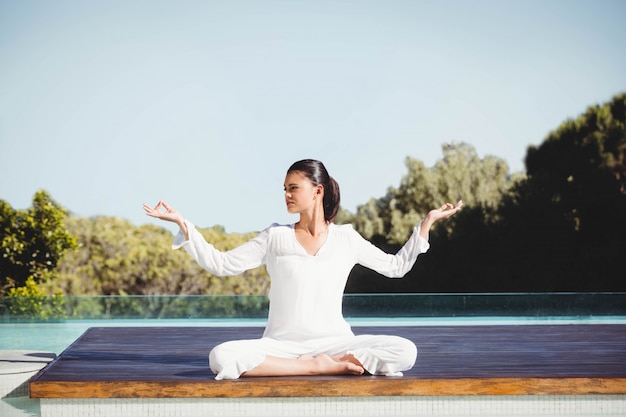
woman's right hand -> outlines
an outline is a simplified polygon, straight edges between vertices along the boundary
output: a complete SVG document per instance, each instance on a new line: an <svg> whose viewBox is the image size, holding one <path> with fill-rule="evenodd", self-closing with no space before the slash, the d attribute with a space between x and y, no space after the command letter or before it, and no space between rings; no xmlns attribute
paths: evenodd
<svg viewBox="0 0 626 417"><path fill-rule="evenodd" d="M147 215L161 220L168 221L175 223L178 225L188 239L188 232L182 215L178 211L171 207L165 202L161 200L157 204L154 208L144 203L143 207Z"/></svg>

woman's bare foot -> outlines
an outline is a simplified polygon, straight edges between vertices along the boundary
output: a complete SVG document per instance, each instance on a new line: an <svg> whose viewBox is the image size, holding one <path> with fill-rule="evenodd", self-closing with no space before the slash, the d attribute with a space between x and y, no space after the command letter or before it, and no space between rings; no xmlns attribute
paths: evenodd
<svg viewBox="0 0 626 417"><path fill-rule="evenodd" d="M361 375L364 373L364 369L352 355L345 355L342 357L332 357L325 354L321 354L314 357L316 368L316 373L323 375L339 375L344 374Z"/></svg>
<svg viewBox="0 0 626 417"><path fill-rule="evenodd" d="M305 354L295 359L291 358L282 358L270 356L266 356L265 360L256 367L245 372L240 376L277 376L300 375L362 375L365 371L362 365L351 355L347 355L332 357L326 354L320 354L316 356L309 354Z"/></svg>

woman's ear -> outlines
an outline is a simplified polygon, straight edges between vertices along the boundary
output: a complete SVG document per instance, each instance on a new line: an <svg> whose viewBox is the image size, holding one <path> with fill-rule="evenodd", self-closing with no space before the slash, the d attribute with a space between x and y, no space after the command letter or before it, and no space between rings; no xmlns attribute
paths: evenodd
<svg viewBox="0 0 626 417"><path fill-rule="evenodd" d="M319 184L318 184L316 188L315 194L321 196L319 197L323 197L324 193L324 189L323 185Z"/></svg>

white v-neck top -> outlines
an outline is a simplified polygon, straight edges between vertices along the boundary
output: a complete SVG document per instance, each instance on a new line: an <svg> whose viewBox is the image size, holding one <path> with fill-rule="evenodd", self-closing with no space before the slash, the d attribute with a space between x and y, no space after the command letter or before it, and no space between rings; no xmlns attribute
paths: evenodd
<svg viewBox="0 0 626 417"><path fill-rule="evenodd" d="M183 248L204 268L217 276L232 276L265 264L271 280L269 315L264 337L300 342L317 338L344 336L353 334L342 314L342 297L350 271L358 263L390 278L401 278L412 268L419 254L426 252L429 248L429 242L419 236L419 226L415 227L411 236L397 254L387 254L365 239L349 225L330 224L326 241L315 255L309 255L296 238L294 226L274 224L259 233L256 237L236 248L226 252L219 251L206 241L190 222L186 222L190 239L186 241L181 231L174 239L173 249Z"/></svg>

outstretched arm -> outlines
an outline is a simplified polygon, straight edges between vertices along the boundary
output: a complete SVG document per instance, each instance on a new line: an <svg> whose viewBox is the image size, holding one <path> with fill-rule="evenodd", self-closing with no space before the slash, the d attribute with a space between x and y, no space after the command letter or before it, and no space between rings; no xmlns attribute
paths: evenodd
<svg viewBox="0 0 626 417"><path fill-rule="evenodd" d="M450 203L446 203L439 208L430 211L423 220L421 225L420 232L421 237L427 240L431 226L438 221L442 220L447 219L456 213L460 210L463 204L462 200L460 200L454 205Z"/></svg>
<svg viewBox="0 0 626 417"><path fill-rule="evenodd" d="M177 224L185 236L185 239L189 240L189 234L183 216L177 211L171 207L164 201L159 201L157 205L153 208L146 204L142 205L147 215L161 220L172 222Z"/></svg>
<svg viewBox="0 0 626 417"><path fill-rule="evenodd" d="M221 251L215 248L212 244L208 243L201 233L196 230L193 224L184 219L182 215L162 200L156 206L152 207L144 203L143 207L147 215L162 220L177 224L181 232L175 236L172 248L176 249L183 248L190 254L199 265L215 276L228 276L237 275L245 271L262 265L264 261L268 229L260 233L256 237L237 247L226 251Z"/></svg>

